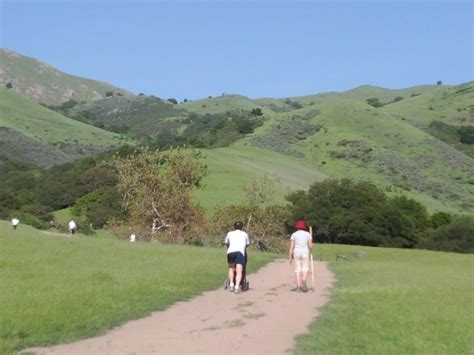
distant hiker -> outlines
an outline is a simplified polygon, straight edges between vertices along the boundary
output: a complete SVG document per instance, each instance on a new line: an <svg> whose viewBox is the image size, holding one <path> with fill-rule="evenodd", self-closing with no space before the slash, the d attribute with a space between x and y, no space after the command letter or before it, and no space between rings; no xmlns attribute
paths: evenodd
<svg viewBox="0 0 474 355"><path fill-rule="evenodd" d="M136 236L133 232L129 237L129 241L133 243L134 242L136 241Z"/></svg>
<svg viewBox="0 0 474 355"><path fill-rule="evenodd" d="M68 224L68 228L70 236L72 236L76 233L77 229L77 226L74 220L72 220L74 219L70 220Z"/></svg>
<svg viewBox="0 0 474 355"><path fill-rule="evenodd" d="M312 239L311 235L307 230L306 223L302 220L298 220L295 224L296 231L291 235L289 251L289 261L290 263L294 262L294 267L296 279L296 288L292 289L292 291L301 292L307 292L308 290L306 281L309 269L309 256L312 245Z"/></svg>
<svg viewBox="0 0 474 355"><path fill-rule="evenodd" d="M16 230L20 222L18 218L16 217L14 217L11 221L13 229Z"/></svg>
<svg viewBox="0 0 474 355"><path fill-rule="evenodd" d="M241 292L240 284L242 279L242 273L245 263L246 253L246 249L249 244L249 237L247 233L243 231L243 223L237 220L234 224L234 230L227 233L224 243L225 243L227 247L228 275L230 283L230 290L238 294ZM235 284L234 281L234 275L235 277Z"/></svg>

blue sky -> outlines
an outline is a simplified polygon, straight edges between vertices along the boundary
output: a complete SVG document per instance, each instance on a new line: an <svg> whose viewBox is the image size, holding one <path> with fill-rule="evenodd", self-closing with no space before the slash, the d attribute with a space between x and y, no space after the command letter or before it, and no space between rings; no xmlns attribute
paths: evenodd
<svg viewBox="0 0 474 355"><path fill-rule="evenodd" d="M431 84L441 79L444 83L458 83L473 80L473 6L471 1L371 1L367 2L343 1L133 1L51 1L1 0L1 46L44 61L68 73L109 82L134 92L181 99L194 99L226 93L238 93L251 97L288 97L327 91L341 91L365 84L399 88L420 84Z"/></svg>

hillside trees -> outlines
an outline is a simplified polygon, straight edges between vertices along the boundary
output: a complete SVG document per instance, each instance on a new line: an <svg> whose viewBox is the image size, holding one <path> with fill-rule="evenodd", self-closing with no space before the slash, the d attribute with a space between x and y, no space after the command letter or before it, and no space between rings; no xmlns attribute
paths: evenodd
<svg viewBox="0 0 474 355"><path fill-rule="evenodd" d="M190 191L194 188L199 187L202 179L207 172L207 168L201 161L201 154L198 150L176 149L166 152L145 148L141 148L133 154L126 157L115 157L113 164L118 174L118 188L123 198L123 206L129 215L130 222L147 230L151 239L164 231L168 232L169 241L176 242L182 241L184 232L188 230L202 218L201 211L191 200Z"/></svg>
<svg viewBox="0 0 474 355"><path fill-rule="evenodd" d="M244 228L250 235L251 244L258 250L263 251L270 251L281 252L287 248L287 239L288 235L287 222L291 218L290 211L287 206L277 205L270 205L274 191L273 187L275 180L265 175L261 178L252 180L242 187L246 198L241 204L228 206L223 207L217 210L212 219L211 228L215 234L223 235L232 229L234 222L238 220L244 222Z"/></svg>
<svg viewBox="0 0 474 355"><path fill-rule="evenodd" d="M342 244L354 244L374 246L407 247L414 247L422 234L430 224L425 208L413 200L404 197L392 199L388 199L383 192L370 183L364 182L355 182L348 179L328 180L313 183L307 191L297 191L288 195L287 199L292 205L292 223L297 219L304 219L310 224L315 226L315 241Z"/></svg>

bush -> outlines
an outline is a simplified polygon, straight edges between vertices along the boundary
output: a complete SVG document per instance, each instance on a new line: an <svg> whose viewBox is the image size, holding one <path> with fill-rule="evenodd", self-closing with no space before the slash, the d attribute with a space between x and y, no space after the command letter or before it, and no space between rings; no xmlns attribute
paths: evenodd
<svg viewBox="0 0 474 355"><path fill-rule="evenodd" d="M459 128L458 132L460 139L461 142L465 144L474 144L474 126L466 126Z"/></svg>
<svg viewBox="0 0 474 355"><path fill-rule="evenodd" d="M452 218L451 214L444 212L435 212L431 217L431 223L433 228L436 229L442 226L447 225L452 222Z"/></svg>
<svg viewBox="0 0 474 355"><path fill-rule="evenodd" d="M291 223L298 219L304 219L311 225L316 226L314 237L319 242L326 242L340 244L350 244L376 246L405 247L411 248L415 246L420 236L425 230L429 224L427 213L423 206L412 200L404 197L398 197L391 200L387 198L385 194L373 185L366 182L354 182L348 179L341 180L327 180L312 184L308 191L297 191L287 196L287 200L293 205Z"/></svg>
<svg viewBox="0 0 474 355"><path fill-rule="evenodd" d="M178 104L178 101L174 98L169 98L166 100L173 104Z"/></svg>
<svg viewBox="0 0 474 355"><path fill-rule="evenodd" d="M417 246L418 248L442 251L464 253L474 253L474 217L470 216L456 217L450 224L442 226L428 234L427 236L421 239Z"/></svg>
<svg viewBox="0 0 474 355"><path fill-rule="evenodd" d="M366 100L366 103L376 108L382 107L383 105L379 100L378 98L370 98Z"/></svg>
<svg viewBox="0 0 474 355"><path fill-rule="evenodd" d="M114 93L113 91L109 91L105 93L105 97L111 97L115 94Z"/></svg>
<svg viewBox="0 0 474 355"><path fill-rule="evenodd" d="M26 224L38 229L47 229L49 225L48 222L43 221L37 217L29 213L23 212L25 213L20 213L17 215L19 220L21 224Z"/></svg>
<svg viewBox="0 0 474 355"><path fill-rule="evenodd" d="M12 89L13 87L13 86L12 82L9 82L4 86L8 89Z"/></svg>

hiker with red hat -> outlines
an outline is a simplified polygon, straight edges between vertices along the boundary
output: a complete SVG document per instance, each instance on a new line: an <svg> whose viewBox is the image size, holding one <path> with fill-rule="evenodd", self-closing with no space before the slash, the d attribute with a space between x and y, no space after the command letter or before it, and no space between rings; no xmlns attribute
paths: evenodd
<svg viewBox="0 0 474 355"><path fill-rule="evenodd" d="M300 292L307 292L308 290L306 281L309 269L309 257L312 246L312 235L307 230L306 222L302 220L296 220L295 227L296 231L291 235L289 253L289 261L290 263L294 262L296 281L296 287L291 291Z"/></svg>

